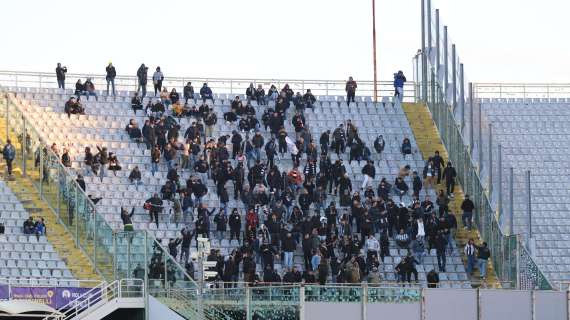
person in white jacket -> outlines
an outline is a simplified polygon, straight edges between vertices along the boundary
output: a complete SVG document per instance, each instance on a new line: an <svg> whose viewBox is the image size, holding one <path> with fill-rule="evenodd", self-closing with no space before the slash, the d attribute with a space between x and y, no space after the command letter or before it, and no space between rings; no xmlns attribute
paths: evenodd
<svg viewBox="0 0 570 320"><path fill-rule="evenodd" d="M370 234L367 239L365 243L365 247L367 255L367 260L373 258L373 256L379 257L378 256L378 254L380 250L380 246L379 241L375 238L373 234Z"/></svg>

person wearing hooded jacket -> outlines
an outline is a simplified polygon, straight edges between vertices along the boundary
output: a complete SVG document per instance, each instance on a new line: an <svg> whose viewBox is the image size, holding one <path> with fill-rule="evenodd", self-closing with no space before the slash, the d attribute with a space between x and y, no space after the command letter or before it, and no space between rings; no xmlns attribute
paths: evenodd
<svg viewBox="0 0 570 320"><path fill-rule="evenodd" d="M147 90L146 88L148 76L148 66L147 68L143 62L137 71L138 86L137 91L142 90L142 93L141 98L144 98L146 96Z"/></svg>

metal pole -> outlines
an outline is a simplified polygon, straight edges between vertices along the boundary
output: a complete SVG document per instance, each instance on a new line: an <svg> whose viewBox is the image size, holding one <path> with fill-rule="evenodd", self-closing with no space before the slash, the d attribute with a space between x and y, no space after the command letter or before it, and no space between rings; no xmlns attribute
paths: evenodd
<svg viewBox="0 0 570 320"><path fill-rule="evenodd" d="M74 189L74 194L75 208L73 212L74 216L74 217L73 221L75 225L76 245L79 249L80 244L79 225L78 215L79 217L79 210L78 191L77 186L75 186Z"/></svg>
<svg viewBox="0 0 570 320"><path fill-rule="evenodd" d="M24 177L27 175L26 161L27 155L27 141L26 136L27 138L26 129L26 120L22 115L23 124L22 143L22 173Z"/></svg>
<svg viewBox="0 0 570 320"><path fill-rule="evenodd" d="M509 172L510 177L509 186L509 235L513 236L514 232L514 171L513 167L510 167Z"/></svg>
<svg viewBox="0 0 570 320"><path fill-rule="evenodd" d="M149 312L148 307L149 301L149 294L148 290L149 286L148 270L147 266L149 265L148 256L148 236L147 232L144 232L144 262L143 266L144 272L144 279L145 299L145 304L148 308L145 308L145 320L149 320Z"/></svg>
<svg viewBox="0 0 570 320"><path fill-rule="evenodd" d="M489 179L488 188L489 199L492 199L493 185L493 156L492 143L493 139L492 134L492 125L493 124L489 123L489 138L488 136L489 144L488 150L489 154L489 162L488 175Z"/></svg>
<svg viewBox="0 0 570 320"><path fill-rule="evenodd" d="M480 100L478 103L478 120L479 124L478 137L478 174L481 175L481 170L483 166L483 162L482 141L482 108Z"/></svg>
<svg viewBox="0 0 570 320"><path fill-rule="evenodd" d="M428 57L430 60L428 61L431 61L432 49L432 31L431 27L432 23L431 10L431 0L427 0L427 10L426 14L427 18L427 25L426 29L427 37L427 52Z"/></svg>
<svg viewBox="0 0 570 320"><path fill-rule="evenodd" d="M449 57L448 49L449 51L448 44L448 30L447 26L444 26L444 58L444 79L443 77L444 86L443 91L444 95L444 99L447 100L448 88L448 78L449 70L448 55Z"/></svg>
<svg viewBox="0 0 570 320"><path fill-rule="evenodd" d="M377 96L378 98L377 89L377 72L376 51L376 37L375 16L375 0L372 0L372 13L373 43L373 59L374 79L374 102L377 103Z"/></svg>
<svg viewBox="0 0 570 320"><path fill-rule="evenodd" d="M252 320L252 316L251 303L251 287L247 286L246 289L246 298L245 296L246 304L246 319L248 320Z"/></svg>
<svg viewBox="0 0 570 320"><path fill-rule="evenodd" d="M39 164L40 165L39 172L39 192L41 198L43 195L43 189L44 165L44 160L45 162L43 148L40 141L39 147L38 145L39 151L39 155L40 159Z"/></svg>
<svg viewBox="0 0 570 320"><path fill-rule="evenodd" d="M503 219L502 197L503 197L502 176L502 147L500 143L498 145L498 198L497 202L498 212L498 220L500 224L505 223L501 220Z"/></svg>
<svg viewBox="0 0 570 320"><path fill-rule="evenodd" d="M457 107L457 63L456 48L455 44L452 44L452 91L452 109L454 113Z"/></svg>
<svg viewBox="0 0 570 320"><path fill-rule="evenodd" d="M300 288L299 289L299 301L299 320L305 320L305 313L304 315L305 309L305 287L301 284Z"/></svg>
<svg viewBox="0 0 570 320"><path fill-rule="evenodd" d="M440 53L440 26L439 9L436 9L435 14L436 14L435 18L436 34L436 62L436 71L438 78L440 74L440 58L441 60Z"/></svg>
<svg viewBox="0 0 570 320"><path fill-rule="evenodd" d="M113 253L114 257L113 262L113 269L114 279L115 281L118 280L117 263L118 259L117 252L117 245L116 240L117 234L114 233L113 236ZM146 268L145 269L146 271Z"/></svg>
<svg viewBox="0 0 570 320"><path fill-rule="evenodd" d="M426 21L425 10L426 12L425 4L425 0L421 0L421 19L422 27L421 25L422 39L422 47L421 45L422 51L422 95L423 101L427 102L427 90L428 92L427 83L427 75L428 77L427 68L426 45Z"/></svg>
<svg viewBox="0 0 570 320"><path fill-rule="evenodd" d="M459 85L460 93L459 98L461 110L461 131L463 134L463 130L465 125L465 93L464 72L464 64L460 62L459 79Z"/></svg>
<svg viewBox="0 0 570 320"><path fill-rule="evenodd" d="M362 317L360 317L364 320L367 320L367 309L368 291L368 287L366 282L364 282L362 288L363 292L361 306Z"/></svg>
<svg viewBox="0 0 570 320"><path fill-rule="evenodd" d="M469 132L469 152L472 157L472 155L474 142L474 138L473 117L473 113L474 109L473 104L474 100L473 95L473 83L469 83L468 85L469 89L469 104L470 112L469 121L470 125Z"/></svg>
<svg viewBox="0 0 570 320"><path fill-rule="evenodd" d="M531 192L530 177L531 173L530 170L526 171L526 175L525 179L527 191L527 204L528 226L528 236L527 241L529 250L532 254L530 243L531 245L532 231L532 219L531 198Z"/></svg>
<svg viewBox="0 0 570 320"><path fill-rule="evenodd" d="M8 94L6 92L5 96L6 102L6 133L5 131L6 136L6 140L10 139L9 138L9 126L10 128L9 119L9 106L10 106L8 98Z"/></svg>

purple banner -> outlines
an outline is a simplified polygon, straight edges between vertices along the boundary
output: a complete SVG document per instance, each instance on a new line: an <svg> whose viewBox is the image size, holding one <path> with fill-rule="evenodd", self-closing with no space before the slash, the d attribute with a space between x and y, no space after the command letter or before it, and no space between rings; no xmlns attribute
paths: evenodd
<svg viewBox="0 0 570 320"><path fill-rule="evenodd" d="M26 300L48 305L53 308L58 309L63 307L93 289L89 288L63 287L17 287L11 286L11 299L18 300ZM91 304L96 303L100 298L100 288L92 291L89 295L78 301L80 303L90 297L91 297ZM8 285L0 285L0 299L8 299Z"/></svg>
<svg viewBox="0 0 570 320"><path fill-rule="evenodd" d="M55 301L56 309L58 309L65 306L69 303L77 299L81 296L85 294L93 288L87 288L65 287L55 287ZM100 299L100 289L94 289L89 295L78 301L81 302L85 300L90 297L91 297L90 303L92 304Z"/></svg>
<svg viewBox="0 0 570 320"><path fill-rule="evenodd" d="M18 300L26 300L48 305L53 308L57 308L55 302L55 291L53 287L11 287L11 299Z"/></svg>
<svg viewBox="0 0 570 320"><path fill-rule="evenodd" d="M9 286L6 284L0 284L0 300L8 300L10 296L9 293Z"/></svg>

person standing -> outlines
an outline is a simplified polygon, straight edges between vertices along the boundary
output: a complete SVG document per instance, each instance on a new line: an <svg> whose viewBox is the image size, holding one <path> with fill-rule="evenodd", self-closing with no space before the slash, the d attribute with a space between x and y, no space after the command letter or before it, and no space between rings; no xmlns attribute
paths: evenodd
<svg viewBox="0 0 570 320"><path fill-rule="evenodd" d="M475 208L474 202L470 200L469 195L465 194L465 200L461 203L461 208L463 212L462 217L462 222L464 226L465 229L471 230L472 224L472 217L473 211Z"/></svg>
<svg viewBox="0 0 570 320"><path fill-rule="evenodd" d="M143 100L146 95L146 89L148 74L148 66L147 68L143 62L137 71L138 86L137 91L142 90L142 94L141 97Z"/></svg>
<svg viewBox="0 0 570 320"><path fill-rule="evenodd" d="M474 240L471 238L465 246L464 251L464 253L467 258L467 263L466 272L470 275L472 275L476 262L476 248L474 244Z"/></svg>
<svg viewBox="0 0 570 320"><path fill-rule="evenodd" d="M106 68L106 72L107 92L107 97L109 94L109 83L110 85L111 83L113 96L115 96L115 83L114 83L116 75L116 71L114 65L113 67L112 62L109 62L108 66Z"/></svg>
<svg viewBox="0 0 570 320"><path fill-rule="evenodd" d="M443 172L443 177L445 180L446 186L446 190L447 194L450 198L454 198L454 193L455 179L457 175L457 173L455 169L450 161L448 161L446 167Z"/></svg>
<svg viewBox="0 0 570 320"><path fill-rule="evenodd" d="M16 152L15 147L11 144L11 140L7 138L7 143L4 147L3 152L3 157L6 162L8 174L9 177L12 177L12 163L15 157Z"/></svg>
<svg viewBox="0 0 570 320"><path fill-rule="evenodd" d="M159 66L158 66L155 71L152 78L154 87L154 91L155 97L162 89L162 81L164 80L164 76Z"/></svg>
<svg viewBox="0 0 570 320"><path fill-rule="evenodd" d="M435 245L436 249L437 259L439 270L441 272L446 272L446 254L447 240L443 233L444 232L439 231L437 235L435 241Z"/></svg>
<svg viewBox="0 0 570 320"><path fill-rule="evenodd" d="M351 101L355 103L355 93L357 88L357 84L353 79L353 77L349 77L348 82L347 80L345 90L347 94L347 105L349 106Z"/></svg>
<svg viewBox="0 0 570 320"><path fill-rule="evenodd" d="M67 73L67 69L64 65L64 67L61 66L61 63L57 63L56 72L56 76L59 90L60 89L65 89L65 74Z"/></svg>
<svg viewBox="0 0 570 320"><path fill-rule="evenodd" d="M394 79L395 97L399 97L400 102L402 102L404 98L404 84L407 80L402 71L398 71L398 73L394 74Z"/></svg>
<svg viewBox="0 0 570 320"><path fill-rule="evenodd" d="M490 251L486 242L483 242L481 247L477 246L478 252L478 265L481 279L486 279L487 267L487 262L490 256Z"/></svg>
<svg viewBox="0 0 570 320"><path fill-rule="evenodd" d="M194 100L194 89L191 82L187 82L187 83L183 90L184 100L185 98L185 104L187 104L189 99Z"/></svg>

